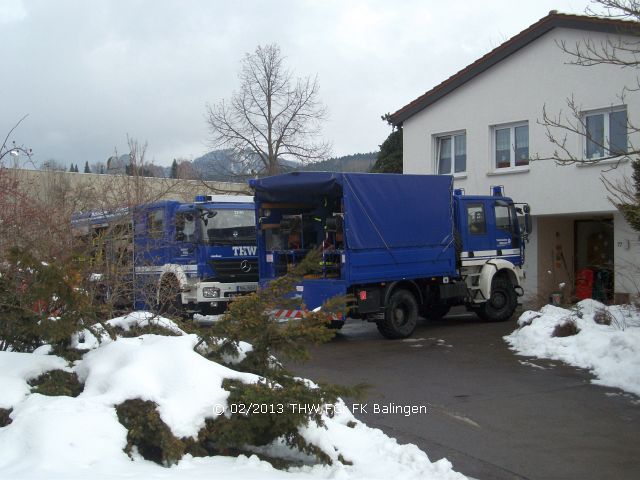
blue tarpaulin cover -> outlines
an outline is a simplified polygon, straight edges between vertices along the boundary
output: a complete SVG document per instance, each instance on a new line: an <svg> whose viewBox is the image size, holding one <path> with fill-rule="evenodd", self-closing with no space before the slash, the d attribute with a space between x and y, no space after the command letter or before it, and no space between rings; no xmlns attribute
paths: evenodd
<svg viewBox="0 0 640 480"><path fill-rule="evenodd" d="M446 245L452 240L453 228L452 188L453 182L452 176L311 172L295 172L251 181L256 200L262 202L276 201L309 202L320 202L322 197L343 198L345 218L345 232L349 249L356 250L367 249L415 247Z"/></svg>
<svg viewBox="0 0 640 480"><path fill-rule="evenodd" d="M316 202L324 196L335 198L340 197L342 193L342 183L344 174L331 172L294 172L286 174L263 178L249 181L249 185L255 190L255 200L262 202Z"/></svg>
<svg viewBox="0 0 640 480"><path fill-rule="evenodd" d="M417 247L445 245L451 241L453 231L452 178L444 176L357 174L345 174L343 184L345 208L348 218L345 222L347 227L346 234L349 247L355 250L363 249Z"/></svg>

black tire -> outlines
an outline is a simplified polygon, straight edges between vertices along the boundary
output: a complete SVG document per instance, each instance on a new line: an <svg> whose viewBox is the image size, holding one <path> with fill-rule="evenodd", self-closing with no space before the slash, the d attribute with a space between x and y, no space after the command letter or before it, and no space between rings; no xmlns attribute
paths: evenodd
<svg viewBox="0 0 640 480"><path fill-rule="evenodd" d="M167 275L161 279L158 294L158 305L157 303L158 312L164 314L176 317L181 317L184 312L181 299L179 281L172 275Z"/></svg>
<svg viewBox="0 0 640 480"><path fill-rule="evenodd" d="M409 337L416 328L418 316L418 305L412 293L403 289L399 289L392 293L385 308L383 319L377 322L377 328L383 336L389 339L399 339Z"/></svg>
<svg viewBox="0 0 640 480"><path fill-rule="evenodd" d="M440 321L443 317L447 315L451 307L447 305L433 305L422 309L422 312L421 312L424 318L430 321Z"/></svg>
<svg viewBox="0 0 640 480"><path fill-rule="evenodd" d="M481 319L488 322L502 322L511 319L517 307L517 295L511 282L507 276L502 276L495 277L492 283L492 287L490 299L481 306L477 311Z"/></svg>
<svg viewBox="0 0 640 480"><path fill-rule="evenodd" d="M345 322L344 320L332 320L329 324L328 326L330 329L339 330L344 326Z"/></svg>

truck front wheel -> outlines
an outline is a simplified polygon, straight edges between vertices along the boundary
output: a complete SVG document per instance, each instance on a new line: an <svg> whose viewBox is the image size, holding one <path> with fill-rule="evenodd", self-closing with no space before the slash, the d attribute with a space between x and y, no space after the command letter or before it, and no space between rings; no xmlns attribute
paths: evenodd
<svg viewBox="0 0 640 480"><path fill-rule="evenodd" d="M377 321L377 328L384 337L391 339L397 339L409 337L416 328L418 315L418 306L414 296L408 290L400 289L392 293L385 308L383 319Z"/></svg>
<svg viewBox="0 0 640 480"><path fill-rule="evenodd" d="M477 313L484 321L498 322L510 320L517 306L517 295L511 282L506 276L499 276L493 279L490 299L481 306Z"/></svg>

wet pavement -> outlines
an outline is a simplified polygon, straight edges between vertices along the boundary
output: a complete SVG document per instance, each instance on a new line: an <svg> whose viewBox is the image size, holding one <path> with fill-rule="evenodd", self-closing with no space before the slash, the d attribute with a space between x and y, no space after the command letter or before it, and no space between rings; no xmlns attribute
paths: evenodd
<svg viewBox="0 0 640 480"><path fill-rule="evenodd" d="M503 323L485 323L463 310L436 323L422 322L410 339L390 341L381 337L374 324L350 320L332 342L312 348L313 359L306 364L289 366L296 373L307 378L345 384L366 383L371 386L365 399L359 402L346 399L356 417L404 443L416 444L427 453L432 461L445 457L452 462L456 470L479 479L640 479L640 399L619 390L590 384L592 377L589 373L555 361L532 359L514 355L501 337L515 329L515 320Z"/></svg>

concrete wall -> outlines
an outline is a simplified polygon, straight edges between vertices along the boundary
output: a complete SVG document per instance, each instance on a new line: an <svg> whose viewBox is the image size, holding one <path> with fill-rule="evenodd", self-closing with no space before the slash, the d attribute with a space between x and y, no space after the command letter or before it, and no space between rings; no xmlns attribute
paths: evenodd
<svg viewBox="0 0 640 480"><path fill-rule="evenodd" d="M249 194L248 184L159 178L151 177L135 177L123 175L95 174L87 174L53 171L10 169L4 174L13 175L19 181L23 189L28 191L45 202L71 202L70 209L76 211L99 207L106 205L126 205L149 201L168 199L184 201L192 201L195 195L212 194Z"/></svg>

